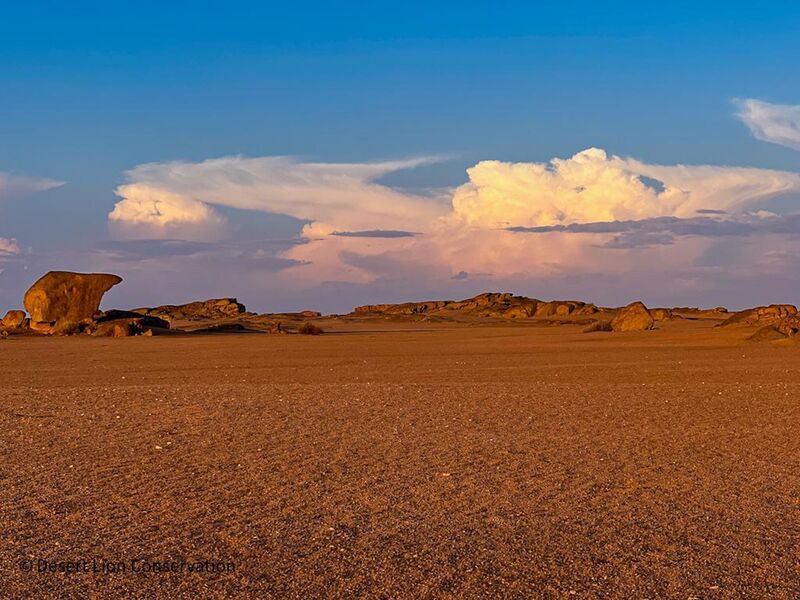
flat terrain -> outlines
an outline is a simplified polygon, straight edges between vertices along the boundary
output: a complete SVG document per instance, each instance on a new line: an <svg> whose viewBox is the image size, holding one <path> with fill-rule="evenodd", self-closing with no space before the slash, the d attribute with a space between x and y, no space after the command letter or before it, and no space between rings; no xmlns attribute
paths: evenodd
<svg viewBox="0 0 800 600"><path fill-rule="evenodd" d="M275 598L799 598L800 582L800 345L745 342L743 332L712 329L713 322L673 321L654 332L581 334L579 327L489 327L397 325L332 323L324 336L228 335L110 339L17 337L0 342L0 597ZM132 561L222 561L236 564L234 572L150 573L131 570ZM126 572L38 573L40 561L122 562Z"/></svg>

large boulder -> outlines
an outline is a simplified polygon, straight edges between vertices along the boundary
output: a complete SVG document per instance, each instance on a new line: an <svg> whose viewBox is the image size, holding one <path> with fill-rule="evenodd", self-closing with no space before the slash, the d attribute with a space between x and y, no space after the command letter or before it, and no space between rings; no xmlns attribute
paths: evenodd
<svg viewBox="0 0 800 600"><path fill-rule="evenodd" d="M17 329L23 326L26 318L26 314L24 311L16 310L9 310L0 322L0 326L9 329Z"/></svg>
<svg viewBox="0 0 800 600"><path fill-rule="evenodd" d="M90 274L59 271L51 271L39 279L26 293L24 299L24 307L30 315L32 329L47 332L60 321L67 323L78 323L92 318L99 308L103 295L112 287L123 280L118 276L111 274Z"/></svg>
<svg viewBox="0 0 800 600"><path fill-rule="evenodd" d="M649 330L654 327L654 320L647 308L642 302L634 302L623 308L619 309L610 324L611 330L616 332L627 331L636 331Z"/></svg>

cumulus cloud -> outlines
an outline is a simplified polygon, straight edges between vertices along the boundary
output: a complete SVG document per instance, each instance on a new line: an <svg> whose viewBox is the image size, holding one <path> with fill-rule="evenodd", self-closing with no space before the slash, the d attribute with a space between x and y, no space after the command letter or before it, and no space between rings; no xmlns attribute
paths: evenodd
<svg viewBox="0 0 800 600"><path fill-rule="evenodd" d="M799 150L800 150L800 105L792 105L774 104L754 99L735 100L738 109L737 116L750 130L757 139Z"/></svg>
<svg viewBox="0 0 800 600"><path fill-rule="evenodd" d="M112 231L121 238L142 237L162 238L173 237L198 240L224 237L225 220L214 207L227 207L287 215L307 222L304 232L306 236L325 235L337 232L380 230L416 231L441 215L445 209L441 198L400 192L375 182L387 174L432 162L430 158L372 163L311 163L285 157L246 158L234 156L193 163L181 162L144 164L126 173L129 182L115 190L121 198L109 216Z"/></svg>
<svg viewBox="0 0 800 600"><path fill-rule="evenodd" d="M109 217L113 232L120 238L129 239L152 239L175 238L206 240L224 239L226 232L226 219L206 203L161 189L133 184L119 187L117 193L123 196L124 200L116 204Z"/></svg>
<svg viewBox="0 0 800 600"><path fill-rule="evenodd" d="M484 160L468 170L469 182L456 189L453 199L454 216L471 225L483 227L527 227L574 223L638 219L666 216L688 217L696 214L698 210L735 211L785 193L800 190L800 175L784 171L718 166L650 165L637 160L608 155L601 149L591 148L566 159L554 159L547 163L512 163Z"/></svg>
<svg viewBox="0 0 800 600"><path fill-rule="evenodd" d="M55 188L63 185L64 183L59 181L42 178L17 176L4 172L0 172L0 201L11 200L33 193Z"/></svg>

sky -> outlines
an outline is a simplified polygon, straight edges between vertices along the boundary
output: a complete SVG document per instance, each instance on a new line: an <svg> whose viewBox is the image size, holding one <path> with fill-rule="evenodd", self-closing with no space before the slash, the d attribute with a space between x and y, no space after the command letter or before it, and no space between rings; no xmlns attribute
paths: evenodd
<svg viewBox="0 0 800 600"><path fill-rule="evenodd" d="M649 305L742 306L800 301L800 10L788 2L675 2L656 7L637 2L504 3L474 2L143 2L132 3L42 2L4 5L0 29L0 308L18 308L26 288L47 270L116 272L125 280L108 294L104 305L123 309L232 295L258 312L310 309L342 313L359 304L466 297L485 291L507 291L543 299L579 299L613 306L640 299Z"/></svg>

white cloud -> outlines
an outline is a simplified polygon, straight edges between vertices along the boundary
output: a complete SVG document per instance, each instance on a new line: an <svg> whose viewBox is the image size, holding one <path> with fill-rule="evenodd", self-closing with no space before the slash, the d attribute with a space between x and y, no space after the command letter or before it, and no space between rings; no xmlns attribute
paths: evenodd
<svg viewBox="0 0 800 600"><path fill-rule="evenodd" d="M323 235L335 232L386 228L413 231L425 227L434 219L445 212L441 199L399 192L374 182L384 175L430 162L427 158L364 164L305 163L284 157L244 158L227 157L195 163L177 162L140 165L127 173L128 183L115 190L121 198L109 216L112 229L121 237L133 237L146 231L148 237L180 237L180 230L191 233L190 239L207 239L210 230L218 232L224 221L212 206L220 206L282 214L311 222L305 229L306 236Z"/></svg>
<svg viewBox="0 0 800 600"><path fill-rule="evenodd" d="M737 116L750 130L757 139L800 150L800 105L789 105L775 104L753 99L736 100L738 111Z"/></svg>
<svg viewBox="0 0 800 600"><path fill-rule="evenodd" d="M42 178L16 176L5 172L0 172L0 201L10 200L30 194L62 186L64 182Z"/></svg>
<svg viewBox="0 0 800 600"><path fill-rule="evenodd" d="M109 216L110 223L116 236L125 239L156 239L217 240L225 237L226 220L207 204L183 195L148 185L131 184L118 187L116 192L125 199L117 203Z"/></svg>
<svg viewBox="0 0 800 600"><path fill-rule="evenodd" d="M651 165L636 160L607 155L603 150L591 148L566 159L554 159L548 163L511 163L496 161L483 161L468 170L469 182L456 189L453 199L454 216L468 224L483 227L533 226L651 218L661 216L689 217L704 209L735 211L784 193L800 190L800 175L791 172L719 166L673 166Z"/></svg>
<svg viewBox="0 0 800 600"><path fill-rule="evenodd" d="M17 254L21 251L15 239L11 239L5 238L0 237L0 258L4 255L10 255Z"/></svg>

